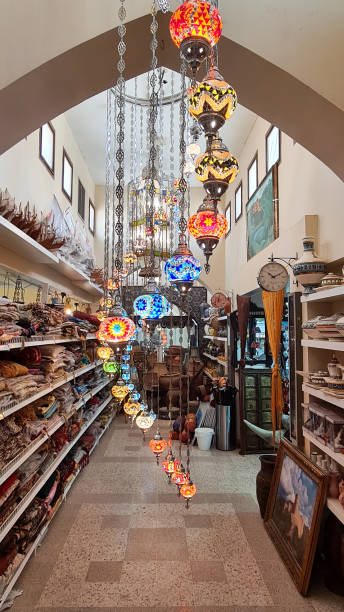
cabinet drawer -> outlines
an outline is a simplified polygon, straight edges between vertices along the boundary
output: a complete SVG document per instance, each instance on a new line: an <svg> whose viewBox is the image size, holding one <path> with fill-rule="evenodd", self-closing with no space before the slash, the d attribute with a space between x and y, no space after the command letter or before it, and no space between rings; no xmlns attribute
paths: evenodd
<svg viewBox="0 0 344 612"><path fill-rule="evenodd" d="M262 399L270 399L271 397L271 388L269 387L261 387L260 390L260 394Z"/></svg>

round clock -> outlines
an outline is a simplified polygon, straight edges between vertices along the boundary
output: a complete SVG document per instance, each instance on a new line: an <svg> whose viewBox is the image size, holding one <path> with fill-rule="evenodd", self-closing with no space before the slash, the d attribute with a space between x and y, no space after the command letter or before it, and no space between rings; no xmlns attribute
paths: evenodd
<svg viewBox="0 0 344 612"><path fill-rule="evenodd" d="M222 308L225 306L227 299L225 295L221 292L217 292L215 293L214 293L211 299L211 303L213 307L218 308Z"/></svg>
<svg viewBox="0 0 344 612"><path fill-rule="evenodd" d="M257 280L260 287L264 290L271 292L280 291L278 290L284 289L288 282L289 278L288 272L284 266L277 262L273 261L266 264L260 269Z"/></svg>

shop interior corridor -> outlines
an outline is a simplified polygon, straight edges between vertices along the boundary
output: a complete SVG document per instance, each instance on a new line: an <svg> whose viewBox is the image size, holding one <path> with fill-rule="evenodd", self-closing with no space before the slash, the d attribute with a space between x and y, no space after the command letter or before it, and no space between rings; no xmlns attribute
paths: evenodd
<svg viewBox="0 0 344 612"><path fill-rule="evenodd" d="M218 610L261 612L268 610L272 612L338 612L342 610L342 599L331 595L313 577L308 598L299 595L264 528L255 499L255 479L259 463L257 455L241 456L236 452L202 451L192 448L192 472L198 490L187 511L184 500L178 499L175 484L168 485L166 474L158 467L146 443L142 442L142 433L124 422L124 417L119 415L107 432L61 508L36 555L24 570L16 587L24 591L15 601L12 611L78 612L92 610L99 612L122 610L180 611L197 610L201 612ZM166 420L160 428L166 436L168 429Z"/></svg>

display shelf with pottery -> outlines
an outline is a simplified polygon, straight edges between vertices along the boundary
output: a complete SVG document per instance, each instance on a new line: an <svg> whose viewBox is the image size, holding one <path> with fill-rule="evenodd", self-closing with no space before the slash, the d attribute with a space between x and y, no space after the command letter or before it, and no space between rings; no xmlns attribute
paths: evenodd
<svg viewBox="0 0 344 612"><path fill-rule="evenodd" d="M344 454L334 452L331 448L325 445L310 432L304 427L303 432L304 437L325 454L332 458L336 463L344 468Z"/></svg>
<svg viewBox="0 0 344 612"><path fill-rule="evenodd" d="M344 301L344 283L343 285L327 288L319 292L307 295L303 295L301 298L301 302L305 303L320 302L331 302Z"/></svg>
<svg viewBox="0 0 344 612"><path fill-rule="evenodd" d="M319 389L313 387L307 384L303 384L302 388L304 392L317 398L330 403L340 408L344 409L344 396L337 396L329 390L323 388Z"/></svg>
<svg viewBox="0 0 344 612"><path fill-rule="evenodd" d="M338 341L333 340L329 341L325 340L321 340L303 339L300 344L304 347L322 349L333 351L344 351L344 341Z"/></svg>

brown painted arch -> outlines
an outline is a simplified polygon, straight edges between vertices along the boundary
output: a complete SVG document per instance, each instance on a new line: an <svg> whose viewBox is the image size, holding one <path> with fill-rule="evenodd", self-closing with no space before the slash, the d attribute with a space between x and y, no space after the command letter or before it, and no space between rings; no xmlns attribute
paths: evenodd
<svg viewBox="0 0 344 612"><path fill-rule="evenodd" d="M278 127L311 152L343 179L344 175L344 112L291 75L244 47L223 36L220 41L219 51L222 74L239 93L240 103ZM83 101L113 85L116 79L116 54L117 34L110 30L75 47L33 70L0 91L0 153L4 152L43 124ZM151 57L149 28L151 17L147 15L127 24L126 78L131 78L149 70ZM159 39L158 64L174 70L179 69L179 53L169 37L169 15L159 14Z"/></svg>

